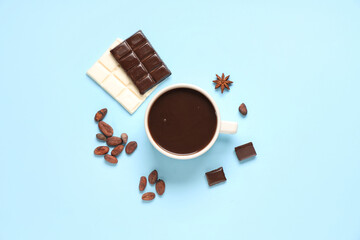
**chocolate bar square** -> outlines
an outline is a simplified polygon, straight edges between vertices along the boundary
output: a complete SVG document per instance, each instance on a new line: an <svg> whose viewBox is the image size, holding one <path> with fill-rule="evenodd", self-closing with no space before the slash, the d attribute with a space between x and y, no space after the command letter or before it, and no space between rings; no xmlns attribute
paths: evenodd
<svg viewBox="0 0 360 240"><path fill-rule="evenodd" d="M141 89L140 93L143 94L150 88L156 84L152 78L151 77L149 73L148 75L138 81L137 80L137 84L142 90Z"/></svg>
<svg viewBox="0 0 360 240"><path fill-rule="evenodd" d="M126 72L133 82L138 89L141 94L143 94L154 86L162 81L166 78L171 75L171 73L152 46L141 30L140 30L110 51L114 58L121 66Z"/></svg>
<svg viewBox="0 0 360 240"><path fill-rule="evenodd" d="M131 52L131 49L128 43L124 41L121 43L112 50L112 54L117 61L119 62L121 58L125 56L126 55Z"/></svg>
<svg viewBox="0 0 360 240"><path fill-rule="evenodd" d="M144 65L149 72L150 72L155 69L155 68L160 66L162 63L161 59L159 58L157 54L153 54L153 55L149 57L145 60L143 62Z"/></svg>
<svg viewBox="0 0 360 240"><path fill-rule="evenodd" d="M235 150L238 160L241 161L243 160L257 155L252 142L249 142L249 143L236 147L235 146Z"/></svg>
<svg viewBox="0 0 360 240"><path fill-rule="evenodd" d="M135 54L137 55L140 60L144 60L145 59L153 53L154 53L154 49L152 47L149 42L146 42L146 43L135 50Z"/></svg>
<svg viewBox="0 0 360 240"><path fill-rule="evenodd" d="M126 40L132 49L136 48L138 46L143 42L147 41L146 37L144 35L141 30L137 32L130 37Z"/></svg>
<svg viewBox="0 0 360 240"><path fill-rule="evenodd" d="M165 65L161 65L161 66L157 68L150 73L156 83L160 82L163 79L167 77L171 74L170 72Z"/></svg>
<svg viewBox="0 0 360 240"><path fill-rule="evenodd" d="M219 183L223 182L227 180L226 178L222 167L219 168L208 172L206 172L206 175L209 187Z"/></svg>
<svg viewBox="0 0 360 240"><path fill-rule="evenodd" d="M136 66L130 69L128 72L129 77L135 81L136 82L141 79L146 75L147 75L147 71L144 66L141 63Z"/></svg>
<svg viewBox="0 0 360 240"><path fill-rule="evenodd" d="M131 52L131 53L120 59L119 63L124 69L126 71L130 70L131 68L140 63L139 59L137 57L134 52Z"/></svg>

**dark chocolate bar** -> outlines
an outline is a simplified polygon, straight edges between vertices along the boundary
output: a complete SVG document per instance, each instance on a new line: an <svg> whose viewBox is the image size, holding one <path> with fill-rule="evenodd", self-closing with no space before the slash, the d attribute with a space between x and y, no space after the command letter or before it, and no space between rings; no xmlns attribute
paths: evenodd
<svg viewBox="0 0 360 240"><path fill-rule="evenodd" d="M235 146L235 150L237 157L240 161L257 155L252 142L249 142L249 143L236 147Z"/></svg>
<svg viewBox="0 0 360 240"><path fill-rule="evenodd" d="M207 182L208 180L208 185L210 186L226 181L226 178L222 167L219 168L208 172L206 172Z"/></svg>
<svg viewBox="0 0 360 240"><path fill-rule="evenodd" d="M162 81L166 78L171 75L171 73L152 46L141 30L140 30L110 51L114 58L121 66L132 80L138 89L141 94L143 94L151 88Z"/></svg>

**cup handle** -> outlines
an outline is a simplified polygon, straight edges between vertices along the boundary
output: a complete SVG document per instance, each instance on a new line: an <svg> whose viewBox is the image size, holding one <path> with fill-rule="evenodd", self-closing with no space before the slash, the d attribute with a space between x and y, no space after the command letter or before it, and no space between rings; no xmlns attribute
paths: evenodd
<svg viewBox="0 0 360 240"><path fill-rule="evenodd" d="M236 122L225 121L221 121L220 128L220 133L229 134L235 134L237 131L238 127L238 123Z"/></svg>

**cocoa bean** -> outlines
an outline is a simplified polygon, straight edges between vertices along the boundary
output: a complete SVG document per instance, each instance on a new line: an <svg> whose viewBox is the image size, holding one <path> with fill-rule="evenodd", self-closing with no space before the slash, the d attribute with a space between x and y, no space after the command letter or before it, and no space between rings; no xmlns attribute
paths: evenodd
<svg viewBox="0 0 360 240"><path fill-rule="evenodd" d="M122 140L124 145L126 145L126 144L128 140L128 135L126 133L122 133L121 136Z"/></svg>
<svg viewBox="0 0 360 240"><path fill-rule="evenodd" d="M102 121L101 120L98 124L98 126L101 132L107 137L111 137L113 134L113 128L108 124Z"/></svg>
<svg viewBox="0 0 360 240"><path fill-rule="evenodd" d="M104 155L108 153L109 151L109 147L105 146L101 146L97 147L94 151L94 154L97 155Z"/></svg>
<svg viewBox="0 0 360 240"><path fill-rule="evenodd" d="M246 116L247 114L247 108L245 104L243 102L239 107L239 111L242 115Z"/></svg>
<svg viewBox="0 0 360 240"><path fill-rule="evenodd" d="M121 144L122 143L122 139L119 137L112 136L112 137L107 138L106 143L110 146L116 146Z"/></svg>
<svg viewBox="0 0 360 240"><path fill-rule="evenodd" d="M126 146L125 150L127 154L131 154L136 150L137 146L137 142L136 141L133 141L129 142Z"/></svg>
<svg viewBox="0 0 360 240"><path fill-rule="evenodd" d="M116 157L106 154L104 157L106 161L108 161L110 163L114 164L118 163L118 159Z"/></svg>
<svg viewBox="0 0 360 240"><path fill-rule="evenodd" d="M120 145L116 146L111 152L112 157L113 156L117 156L123 151L124 147L124 145Z"/></svg>
<svg viewBox="0 0 360 240"><path fill-rule="evenodd" d="M150 174L149 173L148 180L150 184L155 184L158 178L158 174L157 170L153 170Z"/></svg>
<svg viewBox="0 0 360 240"><path fill-rule="evenodd" d="M150 201L154 199L155 197L155 193L151 192L146 192L148 193L144 193L142 196L142 200L146 201Z"/></svg>
<svg viewBox="0 0 360 240"><path fill-rule="evenodd" d="M159 195L163 195L165 191L165 182L163 180L159 179L156 183L156 191L158 194Z"/></svg>
<svg viewBox="0 0 360 240"><path fill-rule="evenodd" d="M106 136L100 133L98 133L97 135L96 133L96 138L101 141L106 141Z"/></svg>
<svg viewBox="0 0 360 240"><path fill-rule="evenodd" d="M139 191L144 191L146 187L147 183L147 181L145 176L143 176L140 178L139 187Z"/></svg>
<svg viewBox="0 0 360 240"><path fill-rule="evenodd" d="M105 108L100 110L96 113L96 114L94 118L96 122L98 122L104 119L104 118L107 113L107 109Z"/></svg>

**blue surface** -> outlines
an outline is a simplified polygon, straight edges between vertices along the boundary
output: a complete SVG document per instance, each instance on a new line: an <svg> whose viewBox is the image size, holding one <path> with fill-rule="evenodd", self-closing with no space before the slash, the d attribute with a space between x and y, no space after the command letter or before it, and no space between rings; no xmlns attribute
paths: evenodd
<svg viewBox="0 0 360 240"><path fill-rule="evenodd" d="M360 152L360 107L360 4L359 0L345 1L250 1L113 1L0 1L0 73L1 141L0 184L0 239L215 239L301 239L351 240L360 239ZM207 90L217 102L224 120L239 121L239 132L233 136L221 136L211 150L200 158L188 161L173 160L160 155L147 140L143 126L143 117L149 98L132 117L90 78L84 74L117 37L126 38L139 29L143 30L174 74L155 91L176 83L193 83ZM132 156L122 154L116 167L106 164L103 159L93 155L94 148L100 144L94 139L98 129L93 120L94 113L103 106L108 108L107 122L113 126L117 135L127 131L130 139L138 141L139 147ZM143 203L138 188L139 177L150 173L155 168L168 185L165 194L150 203ZM240 164L236 158L232 147L252 141L258 153L256 158ZM212 81L216 73L229 73L234 83L230 91L223 94L214 90ZM204 172L224 166L227 183L208 188ZM241 101L247 103L249 114L244 118L240 116L237 109ZM145 190L154 190L152 185Z"/></svg>

